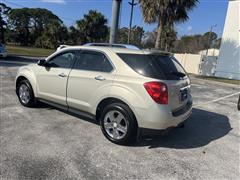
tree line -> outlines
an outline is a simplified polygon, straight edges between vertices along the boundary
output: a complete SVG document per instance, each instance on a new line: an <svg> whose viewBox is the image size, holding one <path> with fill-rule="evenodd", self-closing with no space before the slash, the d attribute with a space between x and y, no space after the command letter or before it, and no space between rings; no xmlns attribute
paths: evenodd
<svg viewBox="0 0 240 180"><path fill-rule="evenodd" d="M88 42L108 42L110 28L106 17L101 13L92 9L80 19L76 21L74 26L66 27L60 18L49 10L41 8L24 8L12 9L3 3L0 3L0 41L3 43L7 42L25 46L31 46L45 48L54 49L61 44L77 45L84 44ZM137 26L133 26L130 43L145 48L155 48L167 51L176 52L182 52L195 53L201 50L213 47L218 48L220 45L221 39L217 39L216 33L212 32L208 32L202 35L193 35L177 38L177 33L174 27L175 23L184 21L188 19L187 12L196 6L197 0L182 1L172 0L159 1L151 0L139 0L140 7L142 11L143 18L146 23L157 23L157 26L155 30L151 32L144 32L144 28ZM117 37L117 43L127 43L128 35L128 28L124 27L118 30Z"/></svg>
<svg viewBox="0 0 240 180"><path fill-rule="evenodd" d="M82 19L76 21L74 26L66 27L61 19L50 11L46 9L40 8L24 8L12 9L4 4L5 3L0 3L0 41L3 43L7 42L10 43L14 43L23 46L32 46L37 47L54 49L61 44L77 45L84 44L88 42L108 42L110 29L108 25L107 18L103 14L99 12L94 10L90 10ZM134 26L132 33L131 42L136 45L141 46L141 39L144 33L143 28L138 26ZM122 28L117 31L119 35L117 41L119 43L123 43L127 42L127 36L128 28Z"/></svg>
<svg viewBox="0 0 240 180"><path fill-rule="evenodd" d="M214 32L207 32L203 34L185 35L179 38L177 37L177 33L176 31L169 28L164 28L161 37L160 49L166 51L168 51L176 53L198 53L199 51L208 49L212 48L219 49L221 44L221 38L218 38L218 35ZM157 35L156 29L155 31L145 33L142 42L142 46L145 48L154 48Z"/></svg>

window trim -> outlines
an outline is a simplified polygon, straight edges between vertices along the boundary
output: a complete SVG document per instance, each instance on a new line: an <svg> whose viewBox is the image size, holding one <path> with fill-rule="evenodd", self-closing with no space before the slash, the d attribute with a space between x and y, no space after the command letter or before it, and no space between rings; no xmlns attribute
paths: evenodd
<svg viewBox="0 0 240 180"><path fill-rule="evenodd" d="M98 72L111 74L112 73L116 70L115 66L112 62L108 55L104 52L99 50L87 49L79 49L78 55L80 56L83 52L88 52L99 53L105 56L105 57L108 61L110 64L112 68L112 70L108 72L100 71L92 70L78 69L74 69L74 65L75 65L76 61L75 62L72 68L74 70L83 71L94 72Z"/></svg>
<svg viewBox="0 0 240 180"><path fill-rule="evenodd" d="M56 54L48 59L47 60L48 63L54 59L54 58L58 58L57 57L67 53L74 53L76 57L78 52L76 51L78 50L64 50L66 51L62 51ZM50 68L55 68L70 69L70 71L73 67L75 63L76 59L74 59L73 62L69 68L63 67L52 67Z"/></svg>

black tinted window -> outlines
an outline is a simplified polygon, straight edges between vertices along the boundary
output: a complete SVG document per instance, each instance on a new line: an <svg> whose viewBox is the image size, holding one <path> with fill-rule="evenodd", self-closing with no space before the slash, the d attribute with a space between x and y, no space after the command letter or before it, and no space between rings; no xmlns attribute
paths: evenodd
<svg viewBox="0 0 240 180"><path fill-rule="evenodd" d="M50 67L63 68L71 68L72 65L75 58L75 53L73 52L66 52L64 53L63 53L52 58L49 62Z"/></svg>
<svg viewBox="0 0 240 180"><path fill-rule="evenodd" d="M119 53L118 56L127 64L134 70L140 74L148 77L166 80L177 80L187 75L186 74L186 73L182 67L177 61L174 57L166 56L168 55L150 54L146 54L148 55L142 54L127 54Z"/></svg>
<svg viewBox="0 0 240 180"><path fill-rule="evenodd" d="M113 70L111 69L113 69L111 64L104 54L96 52L90 51L82 51L84 52L80 53L79 57L75 64L75 69L85 70L92 71L110 72Z"/></svg>

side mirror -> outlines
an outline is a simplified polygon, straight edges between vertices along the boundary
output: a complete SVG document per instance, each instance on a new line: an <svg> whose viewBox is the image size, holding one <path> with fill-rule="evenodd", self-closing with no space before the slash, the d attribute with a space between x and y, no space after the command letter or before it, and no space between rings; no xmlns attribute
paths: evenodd
<svg viewBox="0 0 240 180"><path fill-rule="evenodd" d="M37 64L40 66L46 66L47 62L45 59L41 59L39 60L38 60Z"/></svg>

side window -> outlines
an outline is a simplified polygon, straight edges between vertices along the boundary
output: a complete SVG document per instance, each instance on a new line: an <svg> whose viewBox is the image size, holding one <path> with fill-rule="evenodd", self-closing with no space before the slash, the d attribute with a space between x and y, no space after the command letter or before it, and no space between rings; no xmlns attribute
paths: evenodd
<svg viewBox="0 0 240 180"><path fill-rule="evenodd" d="M107 72L111 72L113 68L111 64L104 54L98 52L88 51L83 51L83 52L79 54L79 57L75 64L75 69L83 70L94 71Z"/></svg>
<svg viewBox="0 0 240 180"><path fill-rule="evenodd" d="M52 58L49 62L50 67L63 68L71 68L72 65L74 61L75 57L75 53L73 52L67 52L63 53Z"/></svg>

